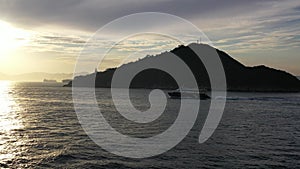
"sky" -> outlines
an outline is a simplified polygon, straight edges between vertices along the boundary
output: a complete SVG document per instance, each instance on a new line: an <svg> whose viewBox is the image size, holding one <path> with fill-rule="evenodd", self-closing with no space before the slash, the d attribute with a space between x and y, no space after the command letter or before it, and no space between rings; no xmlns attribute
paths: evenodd
<svg viewBox="0 0 300 169"><path fill-rule="evenodd" d="M98 0L0 0L0 73L13 74L36 72L61 73L73 73L77 57L85 46L85 44L96 31L111 21L130 14L144 12L159 12L171 14L186 19L203 31L215 47L225 51L233 57L248 66L265 65L290 72L295 75L300 75L300 0L294 0L216 0L190 0L186 1L178 0L127 0L121 1ZM169 50L176 46L179 42L173 39L147 35L130 37L126 39L108 55L106 61L100 69L114 67L122 62L121 55L138 48L155 48L151 51L146 51L135 58L148 54L153 54ZM174 25L170 26L162 24L156 27L151 27L151 22L147 22L152 29L171 29L175 33L180 34L185 42L195 42L198 38L185 32L184 27ZM115 29L107 33L105 37L99 37L97 44L112 43L111 39L115 34L130 29L134 29L135 24L128 24L125 28ZM94 71L93 67L88 71Z"/></svg>

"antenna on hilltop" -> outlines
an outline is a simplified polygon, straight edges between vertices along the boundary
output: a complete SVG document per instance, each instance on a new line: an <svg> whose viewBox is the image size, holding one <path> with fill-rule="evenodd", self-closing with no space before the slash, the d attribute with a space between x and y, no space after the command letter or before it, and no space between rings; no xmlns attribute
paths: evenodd
<svg viewBox="0 0 300 169"><path fill-rule="evenodd" d="M197 44L199 44L199 41L201 45L202 44L202 40L201 37L197 40Z"/></svg>

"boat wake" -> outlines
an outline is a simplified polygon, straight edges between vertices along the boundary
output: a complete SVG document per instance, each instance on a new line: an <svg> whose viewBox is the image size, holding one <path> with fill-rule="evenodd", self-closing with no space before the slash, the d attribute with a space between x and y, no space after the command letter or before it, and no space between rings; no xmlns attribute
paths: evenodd
<svg viewBox="0 0 300 169"><path fill-rule="evenodd" d="M243 100L247 101L248 99L248 101L252 100L257 101L300 101L300 97L278 97L270 96L254 97L236 97L232 96L234 97L225 97L227 98L221 97L217 97L214 99L220 100L224 99L229 100Z"/></svg>

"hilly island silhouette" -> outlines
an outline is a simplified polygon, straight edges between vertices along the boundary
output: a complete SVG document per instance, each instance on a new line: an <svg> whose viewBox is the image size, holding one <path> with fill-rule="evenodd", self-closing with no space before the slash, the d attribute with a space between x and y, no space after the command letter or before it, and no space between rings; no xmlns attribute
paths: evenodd
<svg viewBox="0 0 300 169"><path fill-rule="evenodd" d="M234 59L225 52L205 44L194 44L196 47L203 51L209 49L215 49L218 54L223 65L226 77L228 91L260 92L300 92L300 80L291 74L290 73L261 65L252 67L246 66ZM166 72L156 69L147 69L138 73L131 82L130 87L131 88L160 89L169 89L171 90L179 88L175 80ZM161 57L165 57L164 53L153 56L148 56L137 61L128 63L116 68L110 68L101 72L97 72L83 76L77 76L73 79L76 80L76 86L85 87L94 86L87 82L95 83L96 88L110 88L113 75L116 69L120 69L131 66L150 63L153 59L157 59ZM195 77L200 89L210 90L210 84L209 77L204 65L197 55L192 50L189 46L193 44L186 45L188 46L181 45L169 51L184 61L186 65L188 65ZM72 81L64 86L71 87L72 85Z"/></svg>

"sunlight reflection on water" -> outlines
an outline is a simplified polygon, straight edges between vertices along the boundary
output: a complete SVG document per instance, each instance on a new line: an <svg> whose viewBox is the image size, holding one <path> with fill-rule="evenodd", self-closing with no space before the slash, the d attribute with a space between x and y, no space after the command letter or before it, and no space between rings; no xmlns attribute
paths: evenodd
<svg viewBox="0 0 300 169"><path fill-rule="evenodd" d="M23 128L22 123L17 113L21 111L18 110L20 109L18 105L15 101L14 98L11 93L13 92L11 89L12 82L6 81L0 81L0 161L1 163L5 161L11 160L18 152L16 149L18 138L14 137L13 130L17 130Z"/></svg>
<svg viewBox="0 0 300 169"><path fill-rule="evenodd" d="M175 148L163 154L153 158L132 160L115 156L103 150L98 146L86 135L78 121L73 105L71 88L61 88L62 84L0 82L0 168L185 168L189 169L194 168L270 168L278 167L285 168L299 168L299 145L300 97L299 93L240 93L229 92L224 117L212 138L205 143L199 145L197 141L205 117L205 113L209 105L205 100L201 106L197 122L187 137ZM121 115L116 111L110 96L110 89L104 89L98 88L96 92L97 100L104 116L110 124L124 134L134 137L149 137L166 130L176 118L179 100L170 99L166 111L157 122L143 125L128 122L123 120ZM140 110L145 110L149 108L148 96L149 90L139 89L133 89L131 95L132 103ZM107 131L101 129L104 139Z"/></svg>

